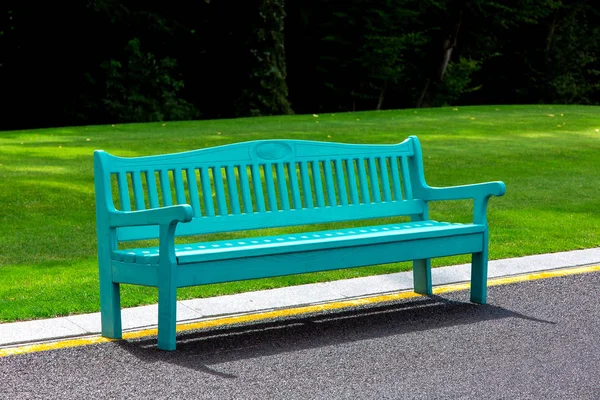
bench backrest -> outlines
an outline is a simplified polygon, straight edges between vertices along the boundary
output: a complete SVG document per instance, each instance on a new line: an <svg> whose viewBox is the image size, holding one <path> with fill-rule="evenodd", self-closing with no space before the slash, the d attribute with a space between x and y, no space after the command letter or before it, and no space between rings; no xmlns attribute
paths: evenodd
<svg viewBox="0 0 600 400"><path fill-rule="evenodd" d="M190 235L384 217L418 215L424 212L425 202L415 197L413 187L417 185L422 174L420 147L416 137L412 136L401 143L393 145L368 145L290 140L264 140L239 143L179 153L131 158L116 157L100 150L95 152L96 200L100 208L128 211L162 207L177 204L191 204L195 218L191 222L178 224L176 235ZM117 240L122 241L158 238L158 227L117 227Z"/></svg>

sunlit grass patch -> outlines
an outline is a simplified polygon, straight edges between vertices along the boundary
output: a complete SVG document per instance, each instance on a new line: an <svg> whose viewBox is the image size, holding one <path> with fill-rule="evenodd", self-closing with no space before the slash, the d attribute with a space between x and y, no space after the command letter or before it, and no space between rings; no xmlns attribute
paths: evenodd
<svg viewBox="0 0 600 400"><path fill-rule="evenodd" d="M93 182L93 150L100 149L124 157L169 153L257 139L300 139L352 143L398 143L410 135L417 135L423 145L425 173L429 185L442 186L501 180L507 184L506 196L491 199L488 211L490 230L490 258L495 259L600 246L600 107L582 106L534 105L466 107L351 113L332 113L220 120L96 126L0 132L0 301L0 321L35 318L98 311L99 302L96 262L95 204ZM278 278L181 289L179 298L207 296L391 272L410 269L410 262ZM439 220L470 221L473 204L461 201L431 204L431 218ZM125 286L122 297L123 307L152 303L156 300L156 289ZM468 255L433 260L435 266L468 262ZM268 231L269 235L313 228L303 226ZM234 233L230 237L243 237L244 233Z"/></svg>

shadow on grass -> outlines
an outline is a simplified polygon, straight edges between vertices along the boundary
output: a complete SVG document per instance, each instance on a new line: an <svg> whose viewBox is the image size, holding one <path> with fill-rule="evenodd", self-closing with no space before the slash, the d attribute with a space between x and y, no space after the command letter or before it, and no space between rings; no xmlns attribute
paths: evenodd
<svg viewBox="0 0 600 400"><path fill-rule="evenodd" d="M235 375L218 372L209 366L218 364L262 357L354 342L413 333L507 318L517 318L540 323L555 324L554 322L529 317L498 306L477 304L447 300L438 296L430 296L421 300L357 308L348 311L320 313L282 319L181 333L177 334L177 350L173 352L160 351L156 346L156 337L145 338L140 340L122 341L116 344L145 363L165 362L227 379L236 379Z"/></svg>

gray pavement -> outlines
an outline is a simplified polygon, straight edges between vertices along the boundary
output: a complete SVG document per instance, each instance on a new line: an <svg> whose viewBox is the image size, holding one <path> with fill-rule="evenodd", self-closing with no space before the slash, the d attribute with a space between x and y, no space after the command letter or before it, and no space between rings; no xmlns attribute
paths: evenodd
<svg viewBox="0 0 600 400"><path fill-rule="evenodd" d="M202 299L187 300L178 302L177 309L178 323L186 323L243 314L365 297L406 290L413 288L412 272L401 272L392 274L358 278L331 282L304 285ZM40 342L100 334L100 313L94 313L49 319L0 324L0 347L11 347ZM588 249L490 261L488 278L493 278L583 265L600 264L600 248ZM129 331L151 328L157 326L157 305L122 309L123 329ZM470 264L433 268L432 277L434 285L440 285L470 281Z"/></svg>
<svg viewBox="0 0 600 400"><path fill-rule="evenodd" d="M600 399L600 271L489 287L488 306L469 303L467 290L366 306L342 311L326 312L188 332L178 335L178 349L174 352L157 351L154 337L4 357L0 357L0 398L15 399L378 399Z"/></svg>

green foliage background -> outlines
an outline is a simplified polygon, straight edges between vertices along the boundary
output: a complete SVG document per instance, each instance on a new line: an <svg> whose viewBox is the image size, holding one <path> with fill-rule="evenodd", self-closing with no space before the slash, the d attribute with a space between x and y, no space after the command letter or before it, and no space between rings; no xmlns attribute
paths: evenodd
<svg viewBox="0 0 600 400"><path fill-rule="evenodd" d="M584 0L346 0L319 0L293 1L275 0L172 2L143 2L132 0L98 0L30 3L8 0L0 5L0 86L7 103L0 124L0 129L12 129L106 123L224 118L245 116L403 108L454 105L562 103L566 104L600 104L600 3Z"/></svg>

